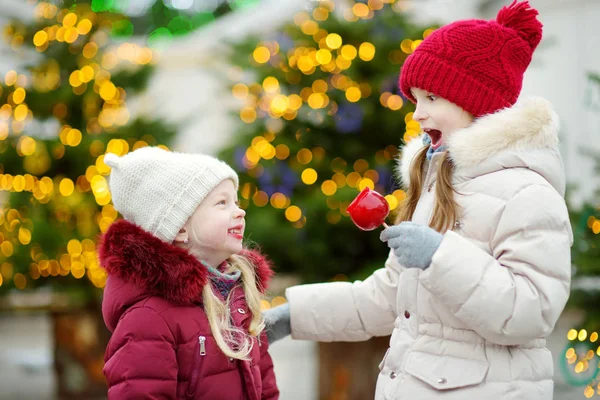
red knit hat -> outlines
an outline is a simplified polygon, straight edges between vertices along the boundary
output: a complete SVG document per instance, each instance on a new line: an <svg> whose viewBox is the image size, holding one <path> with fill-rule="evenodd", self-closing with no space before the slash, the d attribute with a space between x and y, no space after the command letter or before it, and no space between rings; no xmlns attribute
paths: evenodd
<svg viewBox="0 0 600 400"><path fill-rule="evenodd" d="M404 95L414 103L417 102L409 91L413 87L429 91L450 101L477 117L511 106L516 102L522 87L523 74L530 63L533 52L542 38L542 25L536 18L538 11L530 7L528 1L518 3L514 0L511 5L500 10L495 20L460 20L436 30L422 42L406 60L402 67L399 84Z"/></svg>

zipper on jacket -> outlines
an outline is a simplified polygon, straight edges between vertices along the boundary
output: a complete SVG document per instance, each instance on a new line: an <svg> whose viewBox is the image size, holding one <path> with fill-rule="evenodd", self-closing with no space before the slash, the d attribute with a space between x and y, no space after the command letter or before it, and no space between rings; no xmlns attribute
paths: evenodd
<svg viewBox="0 0 600 400"><path fill-rule="evenodd" d="M187 395L188 399L193 399L195 396L196 387L199 375L199 373L202 357L206 356L206 336L199 336L198 338L199 346L199 350L196 356L188 388Z"/></svg>
<svg viewBox="0 0 600 400"><path fill-rule="evenodd" d="M204 336L199 336L200 353L199 351L200 356L202 356L206 355L206 351L205 347L206 337Z"/></svg>

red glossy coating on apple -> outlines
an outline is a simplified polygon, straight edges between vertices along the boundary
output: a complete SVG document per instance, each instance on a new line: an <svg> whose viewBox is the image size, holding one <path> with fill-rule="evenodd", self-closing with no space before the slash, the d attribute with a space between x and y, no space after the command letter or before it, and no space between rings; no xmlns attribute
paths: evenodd
<svg viewBox="0 0 600 400"><path fill-rule="evenodd" d="M372 190L368 187L365 187L351 203L348 207L347 211L355 225L359 228L366 231L374 230L382 224L383 224L390 211L389 204L383 196L377 192Z"/></svg>

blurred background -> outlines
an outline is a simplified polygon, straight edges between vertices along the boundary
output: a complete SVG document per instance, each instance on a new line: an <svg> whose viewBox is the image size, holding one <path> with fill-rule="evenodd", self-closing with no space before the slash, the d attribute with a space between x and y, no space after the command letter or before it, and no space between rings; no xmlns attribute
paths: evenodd
<svg viewBox="0 0 600 400"><path fill-rule="evenodd" d="M247 237L273 259L277 273L263 308L283 303L284 288L297 283L363 279L382 265L387 253L376 232L364 232L354 227L345 210L357 193L367 185L385 195L393 211L405 195L394 181L394 162L399 146L417 136L421 128L412 118L413 105L404 99L397 88L398 71L406 57L437 27L462 17L491 19L508 0L76 0L52 1L0 0L0 291L0 399L106 399L106 387L102 372L104 350L109 337L99 312L106 273L99 267L95 247L97 239L117 217L107 186L108 167L102 162L105 152L123 154L145 145L159 145L178 151L211 153L228 161L240 173L242 206L247 209ZM544 24L544 37L525 76L523 96L540 95L552 101L561 119L561 149L569 182L568 200L574 230L572 298L548 343L555 359L555 400L600 398L600 193L600 38L600 2L596 0L530 0ZM316 343L284 339L271 347L282 399L372 399L379 364L390 338L376 338L363 343Z"/></svg>

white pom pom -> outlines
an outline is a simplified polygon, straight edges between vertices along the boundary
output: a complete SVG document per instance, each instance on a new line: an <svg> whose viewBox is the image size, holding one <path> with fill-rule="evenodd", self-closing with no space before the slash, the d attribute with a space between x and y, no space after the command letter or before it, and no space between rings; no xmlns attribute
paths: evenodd
<svg viewBox="0 0 600 400"><path fill-rule="evenodd" d="M110 167L113 168L117 167L120 159L120 157L113 153L107 153L104 157L104 163Z"/></svg>

